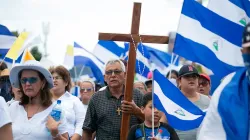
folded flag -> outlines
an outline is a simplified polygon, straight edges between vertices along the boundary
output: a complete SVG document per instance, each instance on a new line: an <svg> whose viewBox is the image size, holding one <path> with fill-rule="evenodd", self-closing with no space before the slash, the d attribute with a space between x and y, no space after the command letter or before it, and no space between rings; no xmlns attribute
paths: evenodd
<svg viewBox="0 0 250 140"><path fill-rule="evenodd" d="M161 74L160 74L158 70L154 70L153 73L153 102L155 107L160 110L164 112L167 118L168 122L173 128L184 131L194 129L199 127L205 115L205 113L196 106L183 95L180 90Z"/></svg>

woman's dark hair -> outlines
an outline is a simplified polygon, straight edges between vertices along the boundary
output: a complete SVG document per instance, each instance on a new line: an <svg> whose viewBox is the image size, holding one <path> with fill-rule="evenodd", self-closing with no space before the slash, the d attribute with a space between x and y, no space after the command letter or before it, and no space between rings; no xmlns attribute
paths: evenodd
<svg viewBox="0 0 250 140"><path fill-rule="evenodd" d="M152 94L153 93L149 92L145 94L144 93L142 104L143 107L147 107L145 106L149 103L148 102L152 101Z"/></svg>
<svg viewBox="0 0 250 140"><path fill-rule="evenodd" d="M176 75L178 78L178 71L174 70L171 70L167 73L166 78L169 78L170 72L172 75L172 73Z"/></svg>
<svg viewBox="0 0 250 140"><path fill-rule="evenodd" d="M42 88L40 90L41 93L40 94L41 102L42 106L47 107L51 105L52 103L52 95L49 88L48 83L44 76L39 71L35 71L37 72L39 77L41 80L42 82L44 79L45 83L45 86ZM24 92L22 88L21 82L19 82L20 92L21 90L22 95L20 103L20 105L25 105L29 103L29 98L28 96L24 94ZM21 79L21 75L23 71L20 71L18 77L18 79Z"/></svg>
<svg viewBox="0 0 250 140"><path fill-rule="evenodd" d="M49 70L51 74L56 73L62 77L64 82L68 83L66 87L65 86L65 91L66 91L70 92L72 85L71 81L70 72L63 66L58 66L56 67L50 67Z"/></svg>

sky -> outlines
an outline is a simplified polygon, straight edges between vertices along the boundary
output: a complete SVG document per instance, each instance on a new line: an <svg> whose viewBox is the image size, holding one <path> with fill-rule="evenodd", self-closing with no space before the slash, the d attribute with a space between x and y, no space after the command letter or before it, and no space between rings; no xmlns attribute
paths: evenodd
<svg viewBox="0 0 250 140"><path fill-rule="evenodd" d="M48 58L50 60L56 64L63 64L64 57L67 45L71 44L75 41L88 50L92 51L98 41L98 32L117 33L130 33L133 6L133 2L142 2L142 6L140 26L140 34L157 35L168 35L169 32L177 30L183 0L107 0L50 0L0 0L0 24L7 26L12 31L16 30L20 32L25 30L31 32L39 33L43 34L42 27L43 23L50 23L49 33L47 42ZM166 50L168 45L159 45L149 44L153 47L162 50ZM39 47L40 51L44 52L42 43Z"/></svg>

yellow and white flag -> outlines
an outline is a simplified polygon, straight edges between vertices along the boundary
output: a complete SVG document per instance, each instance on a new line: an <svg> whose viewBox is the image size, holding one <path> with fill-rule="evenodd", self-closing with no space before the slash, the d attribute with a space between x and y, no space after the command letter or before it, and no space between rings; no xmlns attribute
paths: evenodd
<svg viewBox="0 0 250 140"><path fill-rule="evenodd" d="M67 48L67 49L64 60L64 65L69 68L72 68L74 65L74 47L72 45L68 45Z"/></svg>
<svg viewBox="0 0 250 140"><path fill-rule="evenodd" d="M34 45L33 41L34 42L35 40L35 44L38 44L42 42L40 38L40 35L30 33L26 32L22 32L19 36L15 41L11 47L6 55L6 57L11 58L9 59L17 60L17 59L23 52L26 48L32 46L30 45ZM40 41L37 41L38 40Z"/></svg>
<svg viewBox="0 0 250 140"><path fill-rule="evenodd" d="M28 37L29 33L25 32L22 32L13 44L11 48L9 50L6 56L7 57L11 59L16 60L18 57L21 51L22 52L24 49L24 44Z"/></svg>

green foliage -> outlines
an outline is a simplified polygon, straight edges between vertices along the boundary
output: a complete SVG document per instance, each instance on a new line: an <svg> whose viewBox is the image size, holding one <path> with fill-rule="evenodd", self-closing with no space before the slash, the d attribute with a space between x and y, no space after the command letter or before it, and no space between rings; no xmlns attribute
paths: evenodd
<svg viewBox="0 0 250 140"><path fill-rule="evenodd" d="M42 54L39 50L37 46L35 46L31 49L30 53L31 51L31 53L37 61L40 61L42 57Z"/></svg>

